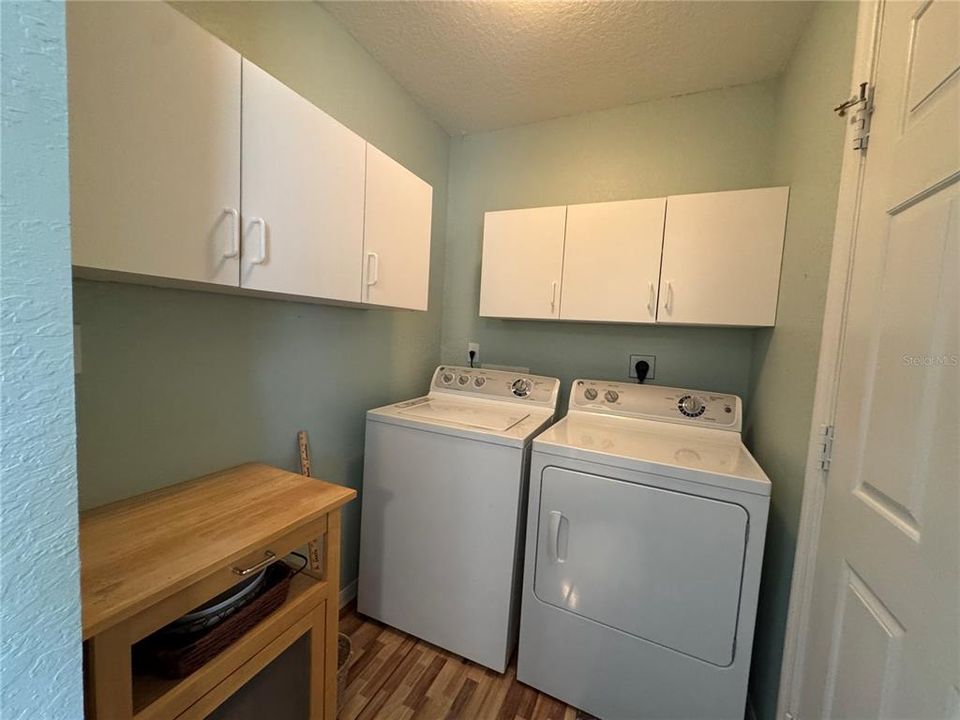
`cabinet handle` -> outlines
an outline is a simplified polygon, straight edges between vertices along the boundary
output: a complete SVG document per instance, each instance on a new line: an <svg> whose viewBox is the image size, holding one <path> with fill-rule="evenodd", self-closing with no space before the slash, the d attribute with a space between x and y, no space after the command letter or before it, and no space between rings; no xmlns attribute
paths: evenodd
<svg viewBox="0 0 960 720"><path fill-rule="evenodd" d="M556 302L556 297L558 289L558 282L553 280L552 285L552 292L550 304L551 313L555 312Z"/></svg>
<svg viewBox="0 0 960 720"><path fill-rule="evenodd" d="M565 519L563 515L560 511L550 511L549 516L549 535L548 539L550 556L553 561L557 563L564 563L566 559L566 551L561 557L560 550L560 535L562 523Z"/></svg>
<svg viewBox="0 0 960 720"><path fill-rule="evenodd" d="M649 315L652 317L655 315L655 311L656 297L655 287L653 281L648 283L649 288L648 293L648 302L647 307Z"/></svg>
<svg viewBox="0 0 960 720"><path fill-rule="evenodd" d="M366 283L368 295L369 298L369 289L378 283L379 277L379 257L377 253L373 252L367 252L367 279Z"/></svg>
<svg viewBox="0 0 960 720"><path fill-rule="evenodd" d="M234 258L239 254L240 238L240 216L239 211L235 208L227 207L223 211L230 216L232 220L230 235L230 243L227 248L222 254L223 258Z"/></svg>
<svg viewBox="0 0 960 720"><path fill-rule="evenodd" d="M236 566L232 568L234 574L243 577L247 576L268 566L275 562L278 558L276 554L268 550L264 554L264 559L251 566L242 569Z"/></svg>
<svg viewBox="0 0 960 720"><path fill-rule="evenodd" d="M264 263L266 259L267 246L267 228L265 220L259 217L255 217L251 219L251 225L257 225L260 227L259 240L259 256L250 259L251 264L258 265Z"/></svg>
<svg viewBox="0 0 960 720"><path fill-rule="evenodd" d="M672 314L673 304L673 294L672 281L667 281L667 290L665 302L664 307L668 314Z"/></svg>

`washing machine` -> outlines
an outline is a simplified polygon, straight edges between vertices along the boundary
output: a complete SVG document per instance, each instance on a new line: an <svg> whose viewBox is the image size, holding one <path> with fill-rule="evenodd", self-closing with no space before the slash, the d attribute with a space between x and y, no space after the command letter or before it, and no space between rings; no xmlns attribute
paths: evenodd
<svg viewBox="0 0 960 720"><path fill-rule="evenodd" d="M536 438L533 443L517 679L604 720L682 719L743 720L771 483L741 441L742 408L739 397L720 393L579 379L572 384L568 415Z"/></svg>
<svg viewBox="0 0 960 720"><path fill-rule="evenodd" d="M439 366L433 375L428 395L367 412L362 499L358 611L499 672L504 671L516 645L528 472L532 438L553 422L559 388L558 379L505 371Z"/></svg>

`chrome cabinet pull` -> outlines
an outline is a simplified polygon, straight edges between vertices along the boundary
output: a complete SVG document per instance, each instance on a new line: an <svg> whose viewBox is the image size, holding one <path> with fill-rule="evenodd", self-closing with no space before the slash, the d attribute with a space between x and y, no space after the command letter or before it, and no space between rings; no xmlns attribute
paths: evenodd
<svg viewBox="0 0 960 720"><path fill-rule="evenodd" d="M648 282L649 290L649 294L647 307L649 315L652 317L655 315L656 295L654 283L652 282Z"/></svg>
<svg viewBox="0 0 960 720"><path fill-rule="evenodd" d="M264 554L265 555L264 559L253 565L244 569L235 566L232 569L234 574L244 577L256 572L270 565L279 559L277 555L271 551L267 550Z"/></svg>

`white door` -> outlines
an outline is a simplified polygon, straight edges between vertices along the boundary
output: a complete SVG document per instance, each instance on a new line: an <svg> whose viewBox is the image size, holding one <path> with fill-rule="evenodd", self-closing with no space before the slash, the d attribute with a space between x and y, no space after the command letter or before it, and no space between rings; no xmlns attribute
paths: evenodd
<svg viewBox="0 0 960 720"><path fill-rule="evenodd" d="M527 209L486 212L484 222L480 308L479 316L515 318L554 319L559 317L566 210L565 205Z"/></svg>
<svg viewBox="0 0 960 720"><path fill-rule="evenodd" d="M572 205L567 208L560 315L560 319L640 323L654 323L656 318L666 198Z"/></svg>
<svg viewBox="0 0 960 720"><path fill-rule="evenodd" d="M789 187L776 187L736 191L670 196L667 203L659 300L658 322L672 324L772 326L775 322Z"/></svg>
<svg viewBox="0 0 960 720"><path fill-rule="evenodd" d="M366 191L364 235L363 301L370 304L426 311L428 304L432 210L432 186L376 148L368 144L366 162Z"/></svg>
<svg viewBox="0 0 960 720"><path fill-rule="evenodd" d="M72 247L75 267L238 286L239 256L241 55L163 2L68 3L67 14Z"/></svg>
<svg viewBox="0 0 960 720"><path fill-rule="evenodd" d="M259 67L243 59L242 178L243 246L241 284L243 288L344 301L359 301L362 256L365 141Z"/></svg>
<svg viewBox="0 0 960 720"><path fill-rule="evenodd" d="M960 454L958 338L960 205L960 4L946 1L888 3L884 6L876 73L876 111L873 117L848 294L837 397L833 458L827 478L799 708L802 718L960 718L960 521Z"/></svg>

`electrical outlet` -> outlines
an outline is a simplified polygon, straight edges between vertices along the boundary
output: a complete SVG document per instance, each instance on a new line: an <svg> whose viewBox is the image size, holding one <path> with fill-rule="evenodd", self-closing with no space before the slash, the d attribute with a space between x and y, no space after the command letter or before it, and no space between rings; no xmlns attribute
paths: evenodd
<svg viewBox="0 0 960 720"><path fill-rule="evenodd" d="M645 380L645 382L655 379L656 357L652 355L636 355L632 354L629 356L628 377L632 379L637 379L637 374L635 368L637 362L644 359L649 365L649 370Z"/></svg>
<svg viewBox="0 0 960 720"><path fill-rule="evenodd" d="M480 344L476 342L468 342L467 347L467 364L470 365L470 356L471 350L474 354L473 359L473 367L480 367Z"/></svg>

